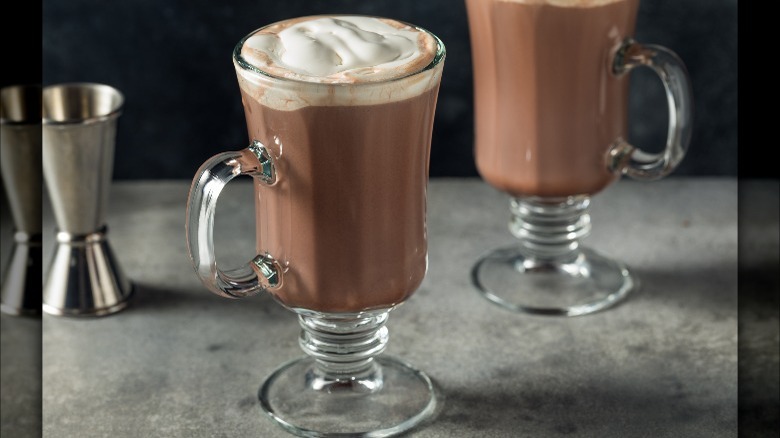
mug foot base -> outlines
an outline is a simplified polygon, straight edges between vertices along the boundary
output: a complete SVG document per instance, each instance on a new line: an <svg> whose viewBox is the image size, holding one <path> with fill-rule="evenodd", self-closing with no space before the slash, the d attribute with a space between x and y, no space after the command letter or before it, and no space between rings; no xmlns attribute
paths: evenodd
<svg viewBox="0 0 780 438"><path fill-rule="evenodd" d="M432 416L436 410L437 402L433 385L429 377L420 371L401 361L390 357L381 356L374 359L382 375L369 386L360 380L348 379L323 384L322 380L316 378L315 361L309 357L298 359L284 365L267 378L258 393L261 406L265 413L287 431L300 436L390 436L409 430Z"/></svg>
<svg viewBox="0 0 780 438"><path fill-rule="evenodd" d="M480 258L474 266L471 273L473 283L480 293L493 303L513 311L532 314L556 316L577 316L593 313L610 307L621 301L638 285L624 264L614 261L586 248L581 249L575 258L565 262L537 259L526 254L520 246L512 246L491 251Z"/></svg>

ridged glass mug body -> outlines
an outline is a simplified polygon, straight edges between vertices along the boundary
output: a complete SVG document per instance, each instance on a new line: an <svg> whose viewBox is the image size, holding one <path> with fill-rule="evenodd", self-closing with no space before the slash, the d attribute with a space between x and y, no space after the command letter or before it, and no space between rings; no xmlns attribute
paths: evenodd
<svg viewBox="0 0 780 438"><path fill-rule="evenodd" d="M482 177L493 186L514 196L561 197L597 193L614 181L621 172L608 168L608 153L615 143L627 136L628 75L616 75L613 71L612 57L624 40L633 36L639 0L621 0L595 6L572 7L534 2L487 0L466 0L470 25L475 81L475 154L477 167Z"/></svg>
<svg viewBox="0 0 780 438"><path fill-rule="evenodd" d="M375 83L343 84L322 84L274 78L252 71L251 66L236 64L250 141L262 143L275 162L276 181L271 187L257 180L255 186L257 254L272 254L284 270L282 284L268 291L289 308L331 313L350 313L394 307L409 297L420 284L427 268L426 191L433 119L443 62L438 60L427 69L399 79Z"/></svg>
<svg viewBox="0 0 780 438"><path fill-rule="evenodd" d="M535 314L572 316L592 313L620 302L637 284L625 266L579 245L590 231L589 200L624 174L640 180L658 180L673 171L684 157L691 137L692 103L690 80L684 64L674 52L662 46L639 43L632 39L640 0L466 0L473 53L475 100L475 154L478 171L486 182L512 196L510 230L518 240L516 244L485 253L472 269L472 282L487 299L510 310ZM629 72L636 67L650 68L658 75L666 95L669 120L665 148L653 154L627 143Z"/></svg>

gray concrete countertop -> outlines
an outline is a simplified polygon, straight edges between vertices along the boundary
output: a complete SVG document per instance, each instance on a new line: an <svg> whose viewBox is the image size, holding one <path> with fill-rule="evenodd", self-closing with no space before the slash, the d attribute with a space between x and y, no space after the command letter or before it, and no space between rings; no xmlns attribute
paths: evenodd
<svg viewBox="0 0 780 438"><path fill-rule="evenodd" d="M388 353L405 359L430 375L444 396L441 410L434 420L409 434L416 437L529 436L639 437L736 436L737 425L737 180L671 178L650 184L622 180L594 198L591 211L594 229L585 244L629 264L642 286L621 305L594 315L567 319L521 315L497 307L478 295L470 285L469 270L476 256L511 239L507 230L508 198L476 179L441 179L431 181L429 192L429 271L420 289L390 316ZM85 320L43 316L43 431L45 437L280 437L289 436L262 414L255 395L262 380L285 361L303 355L297 344L298 319L267 296L238 300L221 299L207 292L197 279L186 255L184 212L189 182L119 182L112 187L108 237L124 270L138 287L132 306L114 316ZM236 265L253 256L254 218L250 183L233 183L226 189L217 212L216 236L221 264ZM49 210L43 226L50 234L55 226ZM48 260L53 245L44 245L44 260Z"/></svg>

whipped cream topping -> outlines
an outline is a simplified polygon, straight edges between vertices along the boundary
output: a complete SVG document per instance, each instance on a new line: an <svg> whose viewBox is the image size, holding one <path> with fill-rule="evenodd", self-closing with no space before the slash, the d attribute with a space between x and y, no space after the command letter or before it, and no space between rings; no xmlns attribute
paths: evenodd
<svg viewBox="0 0 780 438"><path fill-rule="evenodd" d="M438 86L441 76L445 52L442 44L433 34L397 21L378 17L356 16L310 16L282 21L257 30L245 38L234 59L239 85L245 95L268 107L283 111L292 111L308 106L369 105L389 103L412 98Z"/></svg>
<svg viewBox="0 0 780 438"><path fill-rule="evenodd" d="M411 74L423 69L433 60L438 48L437 40L430 34L394 20L363 16L316 16L284 21L261 29L246 39L240 53L243 59L254 67L273 76L318 83L353 83L382 81Z"/></svg>

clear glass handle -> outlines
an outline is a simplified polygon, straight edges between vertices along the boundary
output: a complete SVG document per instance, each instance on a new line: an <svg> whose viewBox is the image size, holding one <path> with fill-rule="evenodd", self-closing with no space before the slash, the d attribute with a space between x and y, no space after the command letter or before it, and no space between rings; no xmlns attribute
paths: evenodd
<svg viewBox="0 0 780 438"><path fill-rule="evenodd" d="M217 200L225 185L238 175L249 175L270 186L276 183L276 171L272 156L260 142L255 141L245 150L217 154L204 163L198 171L191 186L188 199L186 229L189 256L199 278L208 289L218 295L229 298L240 298L255 295L268 289L280 287L282 280L282 267L270 254L257 255L250 263L236 269L223 271L217 265L214 247L213 230Z"/></svg>
<svg viewBox="0 0 780 438"><path fill-rule="evenodd" d="M613 65L613 72L617 75L621 75L638 66L650 67L660 78L665 88L668 104L669 119L667 140L665 150L656 154L647 153L621 139L617 141L610 151L609 164L611 170L625 174L635 179L652 180L661 178L672 172L684 157L691 138L693 103L690 80L685 65L675 53L664 47L653 45L642 45L630 39L624 42L616 53Z"/></svg>

